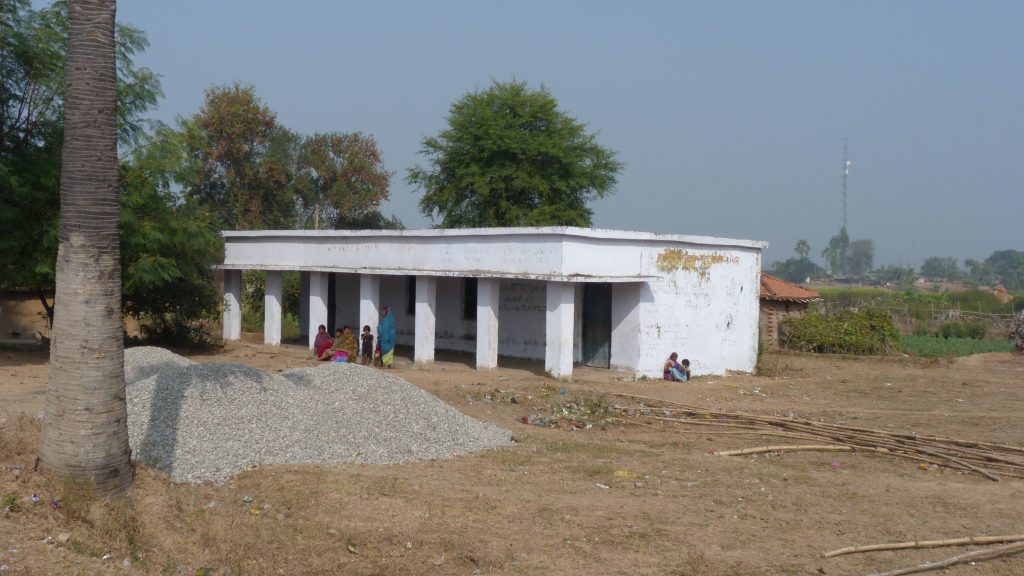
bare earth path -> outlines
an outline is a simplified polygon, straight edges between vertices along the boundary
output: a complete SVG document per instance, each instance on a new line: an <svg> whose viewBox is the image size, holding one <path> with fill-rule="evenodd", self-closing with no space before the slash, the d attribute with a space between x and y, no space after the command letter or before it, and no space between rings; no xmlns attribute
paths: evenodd
<svg viewBox="0 0 1024 576"><path fill-rule="evenodd" d="M772 355L765 363L771 376L701 377L690 383L634 382L620 373L584 368L570 384L545 379L538 365L513 363L489 374L470 369L467 357L446 357L430 370L417 370L401 359L395 372L468 415L511 429L519 443L514 447L438 461L396 466L343 465L258 468L220 485L175 485L155 471L138 468L135 487L128 501L105 507L31 472L31 466L46 381L46 353L0 350L0 499L9 494L14 506L0 505L0 562L5 574L293 574L661 574L696 575L863 574L947 558L969 548L894 551L824 559L821 552L863 543L1024 533L1024 480L995 481L865 454L806 453L753 457L718 457L710 451L778 443L778 439L742 434L715 434L689 427L646 427L616 423L579 430L524 424L522 418L551 420L567 402L625 404L607 393L619 391L675 400L704 407L798 416L865 427L1024 445L1024 358L999 353L949 361ZM312 364L303 348L286 346L273 352L244 343L217 354L193 356L194 361L241 363L273 371ZM944 574L1024 575L1024 556L951 568ZM57 512L45 506L51 497L61 502ZM37 505L24 498L34 492L44 500Z"/></svg>

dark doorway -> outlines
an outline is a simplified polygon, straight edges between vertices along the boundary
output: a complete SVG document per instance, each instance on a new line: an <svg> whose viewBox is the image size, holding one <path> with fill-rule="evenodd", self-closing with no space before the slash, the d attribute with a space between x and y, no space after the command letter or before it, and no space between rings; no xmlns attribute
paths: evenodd
<svg viewBox="0 0 1024 576"><path fill-rule="evenodd" d="M582 333L582 363L588 366L610 368L610 358L612 286L607 283L585 283L583 290Z"/></svg>
<svg viewBox="0 0 1024 576"><path fill-rule="evenodd" d="M336 310L336 274L332 273L328 273L328 284L327 305L328 315L327 324L329 332L333 337L334 331L341 328L337 325Z"/></svg>

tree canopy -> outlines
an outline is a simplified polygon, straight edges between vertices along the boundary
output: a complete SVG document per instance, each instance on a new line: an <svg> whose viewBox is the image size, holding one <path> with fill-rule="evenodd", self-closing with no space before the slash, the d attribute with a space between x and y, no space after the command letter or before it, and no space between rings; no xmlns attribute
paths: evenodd
<svg viewBox="0 0 1024 576"><path fill-rule="evenodd" d="M154 324L153 330L167 332L215 310L221 299L212 281L212 266L223 259L222 244L209 214L195 204L178 202L175 190L177 173L181 168L185 154L183 134L160 124L152 136L146 136L129 157L122 161L120 174L121 196L120 222L124 309L138 318L144 316Z"/></svg>
<svg viewBox="0 0 1024 576"><path fill-rule="evenodd" d="M60 1L36 11L27 0L0 1L0 194L3 204L0 214L0 286L47 290L54 286L54 265L56 257L64 106L65 68L69 11L67 3ZM136 28L118 23L115 30L118 135L122 145L134 144L147 126L143 116L156 102L161 93L159 79L151 70L134 65L133 57L148 46L145 34Z"/></svg>
<svg viewBox="0 0 1024 576"><path fill-rule="evenodd" d="M921 275L927 278L947 280L956 280L961 276L961 272L957 264L957 260L952 257L930 257L925 259L920 269Z"/></svg>
<svg viewBox="0 0 1024 576"><path fill-rule="evenodd" d="M256 95L253 87L236 84L231 86L217 86L207 90L204 105L192 118L183 124L188 152L194 173L185 190L186 197L211 211L219 227L231 230L243 230L267 228L276 229L290 228L294 225L295 209L293 184L298 136L278 124L275 114Z"/></svg>
<svg viewBox="0 0 1024 576"><path fill-rule="evenodd" d="M596 134L586 132L586 126L559 109L557 102L548 89L531 90L525 82L494 82L489 89L467 93L450 107L447 129L422 141L421 152L429 160L426 167L416 166L408 171L407 181L425 191L420 203L421 211L445 228L555 225L590 226L592 214L589 202L612 193L622 166L614 151L598 144Z"/></svg>
<svg viewBox="0 0 1024 576"><path fill-rule="evenodd" d="M315 134L303 140L299 154L297 187L300 206L300 226L307 228L337 227L341 223L360 221L378 211L380 202L388 198L391 173L383 167L382 155L373 137L357 132L348 134L338 133Z"/></svg>
<svg viewBox="0 0 1024 576"><path fill-rule="evenodd" d="M810 252L810 245L807 240L801 239L796 244L794 248L797 257L792 257L782 261L778 261L773 264L772 273L782 278L791 282L800 283L807 281L807 279L820 277L825 275L825 271L817 264L811 261L808 256Z"/></svg>

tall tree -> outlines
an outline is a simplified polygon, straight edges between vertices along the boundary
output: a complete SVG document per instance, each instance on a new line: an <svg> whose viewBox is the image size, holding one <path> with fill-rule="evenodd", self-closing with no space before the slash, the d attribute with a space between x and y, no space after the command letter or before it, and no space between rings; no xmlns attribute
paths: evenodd
<svg viewBox="0 0 1024 576"><path fill-rule="evenodd" d="M588 203L613 191L621 165L614 151L598 144L596 134L588 133L585 126L558 108L557 101L545 87L533 91L523 82L507 82L494 82L489 89L468 93L452 105L448 117L448 128L422 142L421 153L428 158L428 168L417 166L408 171L407 181L425 191L420 203L420 210L430 218L440 217L442 228L557 225L590 226L592 213Z"/></svg>
<svg viewBox="0 0 1024 576"><path fill-rule="evenodd" d="M212 267L223 258L222 243L208 213L192 203L180 202L175 191L180 180L186 154L183 134L160 123L152 136L143 136L140 144L121 163L121 211L120 218L124 311L146 322L145 329L166 335L183 334L191 321L216 311L221 299L213 284Z"/></svg>
<svg viewBox="0 0 1024 576"><path fill-rule="evenodd" d="M952 257L930 257L925 259L920 269L921 275L927 278L947 280L956 280L961 276L961 272L957 264L957 260Z"/></svg>
<svg viewBox="0 0 1024 576"><path fill-rule="evenodd" d="M70 0L64 117L65 126L61 178L61 213L56 278L56 296L61 308L55 318L44 424L40 438L38 465L45 471L90 482L101 492L121 492L133 481L128 440L123 357L123 333L118 222L117 86L115 36L115 0Z"/></svg>
<svg viewBox="0 0 1024 576"><path fill-rule="evenodd" d="M860 276L865 274L871 270L873 266L874 248L873 240L867 239L861 239L850 242L846 268L847 272L856 276Z"/></svg>
<svg viewBox="0 0 1024 576"><path fill-rule="evenodd" d="M348 134L334 133L315 134L303 140L298 162L299 175L297 179L298 196L301 204L300 225L305 228L335 227L340 222L358 221L379 208L380 202L388 198L391 173L384 168L381 154L373 137L357 132Z"/></svg>
<svg viewBox="0 0 1024 576"><path fill-rule="evenodd" d="M847 263L850 241L846 228L842 227L839 233L830 238L828 245L825 249L823 249L821 255L826 260L826 266L832 274L843 274L847 272Z"/></svg>
<svg viewBox="0 0 1024 576"><path fill-rule="evenodd" d="M65 69L68 26L68 3L59 1L37 11L25 0L0 1L0 286L36 289L46 305L45 295L52 294L57 249L61 147L63 132ZM159 79L151 70L134 65L133 58L148 45L144 32L124 24L116 24L115 34L118 81L118 115L121 144L133 144L145 126L144 113L155 104L161 93Z"/></svg>
<svg viewBox="0 0 1024 576"><path fill-rule="evenodd" d="M204 106L184 127L194 172L192 184L186 188L186 195L211 211L222 228L237 230L292 227L295 213L294 166L298 137L277 124L276 116L256 95L252 86L235 85L214 87L207 91Z"/></svg>
<svg viewBox="0 0 1024 576"><path fill-rule="evenodd" d="M1024 289L1024 252L1011 249L994 251L985 261L990 266L992 271L1000 280L1006 289L1015 290L1020 290Z"/></svg>
<svg viewBox="0 0 1024 576"><path fill-rule="evenodd" d="M810 251L810 245L808 241L804 239L799 239L794 248L797 255L801 258L808 258Z"/></svg>

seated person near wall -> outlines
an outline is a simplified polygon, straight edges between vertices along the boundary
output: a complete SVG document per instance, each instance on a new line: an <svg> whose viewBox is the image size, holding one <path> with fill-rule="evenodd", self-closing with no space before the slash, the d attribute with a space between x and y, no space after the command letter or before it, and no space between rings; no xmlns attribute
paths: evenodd
<svg viewBox="0 0 1024 576"><path fill-rule="evenodd" d="M664 381L672 381L685 382L690 379L689 359L684 359L681 364L677 362L678 354L674 352L670 354L664 365L663 374Z"/></svg>
<svg viewBox="0 0 1024 576"><path fill-rule="evenodd" d="M320 360L330 360L341 361L342 357L344 362L353 361L357 353L357 345L355 336L347 325L342 328L337 330L332 346L328 349L320 356Z"/></svg>
<svg viewBox="0 0 1024 576"><path fill-rule="evenodd" d="M355 335L349 326L346 325L342 328L340 336L335 340L334 350L343 351L348 361L354 362L358 355L358 344Z"/></svg>
<svg viewBox="0 0 1024 576"><path fill-rule="evenodd" d="M332 346L333 342L326 330L326 325L320 325L318 329L318 333L315 338L314 343L314 356L318 359L324 359L322 357L327 350Z"/></svg>

